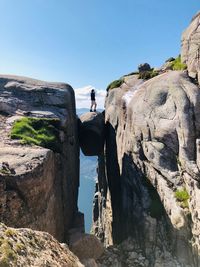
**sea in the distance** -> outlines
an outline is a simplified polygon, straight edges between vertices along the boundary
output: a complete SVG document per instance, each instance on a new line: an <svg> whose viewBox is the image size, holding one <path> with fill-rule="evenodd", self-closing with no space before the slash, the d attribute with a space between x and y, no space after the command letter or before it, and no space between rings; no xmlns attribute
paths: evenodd
<svg viewBox="0 0 200 267"><path fill-rule="evenodd" d="M96 172L97 164L97 156L84 156L80 149L80 182L79 193L78 206L80 211L84 213L85 221L85 229L87 233L89 233L91 228L92 218L93 200L95 188L95 181L97 177L97 170ZM85 109L77 109L76 111L78 116L87 112L89 112L89 110L84 108ZM100 112L103 110L99 110Z"/></svg>

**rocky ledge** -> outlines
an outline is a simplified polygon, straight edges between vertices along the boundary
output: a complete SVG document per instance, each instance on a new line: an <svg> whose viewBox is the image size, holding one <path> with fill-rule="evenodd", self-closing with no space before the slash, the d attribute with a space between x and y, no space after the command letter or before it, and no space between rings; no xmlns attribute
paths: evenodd
<svg viewBox="0 0 200 267"><path fill-rule="evenodd" d="M67 240L67 232L73 225L74 219L77 213L77 203L79 180L79 152L74 95L73 89L68 84L53 83L49 83L22 77L0 75L0 163L0 221L5 223L9 226L16 227L28 227L38 230L47 231L60 241Z"/></svg>

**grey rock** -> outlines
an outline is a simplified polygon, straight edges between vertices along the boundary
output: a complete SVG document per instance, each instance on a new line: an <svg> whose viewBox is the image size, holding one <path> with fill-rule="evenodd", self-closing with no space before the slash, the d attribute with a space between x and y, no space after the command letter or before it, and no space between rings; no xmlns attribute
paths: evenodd
<svg viewBox="0 0 200 267"><path fill-rule="evenodd" d="M75 102L73 89L67 84L44 82L24 77L0 75L0 163L7 162L7 170L2 166L0 174L0 199L1 203L0 212L0 221L5 223L9 226L16 227L28 227L38 230L47 231L55 237L61 242L66 241L66 233L73 224L74 219L77 212L77 203L79 180L79 151L77 131L77 121L75 111ZM10 139L10 133L14 122L25 116L39 118L54 118L59 120L62 128L60 136L63 140L58 140L61 144L61 153L56 153L49 149L33 145L23 145L20 140L16 140Z"/></svg>
<svg viewBox="0 0 200 267"><path fill-rule="evenodd" d="M99 157L99 171L95 206L96 210L94 223L96 235L102 238L106 246L119 243L130 236L134 239L132 252L141 253L138 264L145 265L146 259L151 266L199 266L199 256L197 252L200 245L198 236L200 227L198 222L199 214L199 189L198 185L200 177L199 168L199 147L200 119L200 92L198 86L190 80L186 72L178 71L169 71L145 82L142 82L134 76L127 78L132 82L125 88L117 88L109 91L106 100L105 119L107 127L106 136L105 155ZM186 189L190 196L188 207L183 208L174 195L180 186ZM190 212L192 221L187 217ZM191 238L192 233L192 244L188 242ZM129 247L128 243L123 247ZM113 233L107 235L104 233Z"/></svg>
<svg viewBox="0 0 200 267"><path fill-rule="evenodd" d="M183 62L187 64L189 75L190 77L194 78L198 78L199 84L200 82L200 12L195 15L187 29L183 32L182 36L182 40L181 57Z"/></svg>

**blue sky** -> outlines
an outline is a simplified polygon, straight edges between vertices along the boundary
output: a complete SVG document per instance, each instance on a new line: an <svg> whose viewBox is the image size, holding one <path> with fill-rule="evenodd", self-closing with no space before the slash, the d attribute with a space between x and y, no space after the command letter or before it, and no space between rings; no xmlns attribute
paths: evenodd
<svg viewBox="0 0 200 267"><path fill-rule="evenodd" d="M160 66L169 56L176 56L180 51L180 40L182 31L187 27L193 15L200 10L200 0L185 1L181 0L124 0L0 0L0 29L1 33L0 44L0 73L5 73L22 75L50 81L61 81L70 83L73 88L80 88L91 85L98 89L105 89L108 83L117 78L136 69L139 63L148 62L153 66Z"/></svg>

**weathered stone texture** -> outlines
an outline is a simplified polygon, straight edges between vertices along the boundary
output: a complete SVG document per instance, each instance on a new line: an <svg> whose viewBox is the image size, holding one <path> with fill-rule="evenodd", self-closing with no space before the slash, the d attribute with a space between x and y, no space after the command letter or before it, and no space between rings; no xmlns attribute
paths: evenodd
<svg viewBox="0 0 200 267"><path fill-rule="evenodd" d="M5 222L8 226L17 227L28 227L39 230L47 231L60 241L66 240L68 228L72 227L74 217L77 211L77 203L79 180L79 150L77 132L77 121L75 111L75 103L73 90L68 84L49 83L22 77L10 76L4 76L0 75L0 82L0 163L5 165L8 171L0 171L0 197L1 201L0 212L0 221ZM20 140L10 140L10 132L14 121L23 117L27 116L41 118L55 118L60 120L60 133L61 153L55 153L51 150L35 146L22 145Z"/></svg>
<svg viewBox="0 0 200 267"><path fill-rule="evenodd" d="M58 267L85 267L79 260L69 249L66 244L61 244L49 234L45 232L38 231L34 231L30 229L24 228L18 229L7 227L0 223L0 234L1 238L0 249L0 266L21 267L37 267L41 266Z"/></svg>
<svg viewBox="0 0 200 267"><path fill-rule="evenodd" d="M105 173L99 177L99 186L95 195L94 205L96 209L93 229L97 228L96 233L107 245L118 243L132 235L135 251L138 251L150 261L150 265L140 265L142 266L199 266L199 231L200 227L198 218L199 204L199 182L200 178L199 165L200 104L200 92L198 86L191 82L186 72L176 71L169 71L145 82L138 80L136 75L127 77L123 86L109 91L106 101L105 119L106 123L106 133L105 162L100 161L99 170L105 169ZM174 195L177 190L186 190L190 197L187 204L183 206ZM107 197L110 193L112 216L106 221L102 215L107 213L108 207ZM101 234L111 225L111 240ZM172 259L169 265L164 264L170 258ZM95 203L102 203L105 197L104 204L99 206Z"/></svg>
<svg viewBox="0 0 200 267"><path fill-rule="evenodd" d="M182 48L181 53L182 61L187 64L188 68L189 75L193 78L198 78L199 84L200 82L200 11L192 20L188 28L183 32L182 39Z"/></svg>

